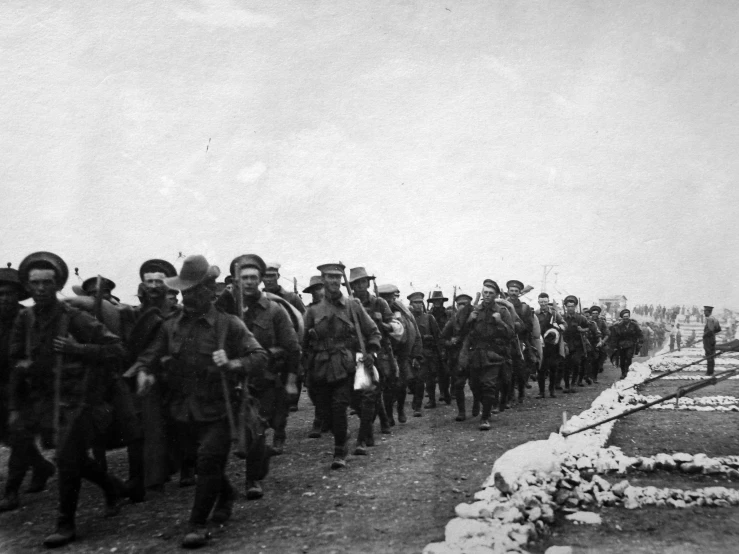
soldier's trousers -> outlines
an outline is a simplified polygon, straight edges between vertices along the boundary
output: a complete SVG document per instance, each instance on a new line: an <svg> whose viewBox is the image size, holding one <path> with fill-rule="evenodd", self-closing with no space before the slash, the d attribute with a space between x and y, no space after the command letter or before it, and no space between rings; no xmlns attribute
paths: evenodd
<svg viewBox="0 0 739 554"><path fill-rule="evenodd" d="M558 350L556 346L552 349L547 348L551 345L546 345L543 354L542 366L537 369L537 381L540 394L544 396L545 387L547 378L549 378L549 390L552 395L556 385L561 377L560 375L561 361Z"/></svg>
<svg viewBox="0 0 739 554"><path fill-rule="evenodd" d="M429 368L426 379L426 391L430 400L436 400L436 385L438 384L440 399L445 401L450 400L451 394L450 388L452 383L448 367L440 361L438 355L434 352L430 361Z"/></svg>
<svg viewBox="0 0 739 554"><path fill-rule="evenodd" d="M347 452L348 426L347 410L350 404L354 375L350 374L348 378L331 383L325 382L314 383L317 404L321 406L321 414L325 413L330 418L332 431L334 435L334 454L338 456L345 456Z"/></svg>
<svg viewBox="0 0 739 554"><path fill-rule="evenodd" d="M574 385L579 375L584 354L583 350L577 349L569 352L564 361L564 369L563 374L565 389L571 388L571 384Z"/></svg>
<svg viewBox="0 0 739 554"><path fill-rule="evenodd" d="M421 364L422 366L423 376L421 380L421 400L423 397L423 387L425 383L425 389L429 399L430 404L435 405L436 401L436 383L440 376L441 366L437 354L434 352L429 354L424 353L425 359ZM414 394L414 401L415 403L416 394Z"/></svg>
<svg viewBox="0 0 739 554"><path fill-rule="evenodd" d="M622 378L624 378L627 376L630 366L632 362L635 348L632 345L631 347L623 348L619 349L619 354L621 374Z"/></svg>
<svg viewBox="0 0 739 554"><path fill-rule="evenodd" d="M35 441L35 437L41 430L37 422L26 420L22 416L9 428L9 437L10 455L8 461L8 475L5 487L6 494L18 492L28 469L41 473L45 470L49 463L40 452ZM52 433L48 429L47 434Z"/></svg>
<svg viewBox="0 0 739 554"><path fill-rule="evenodd" d="M413 392L412 408L415 412L421 410L424 396L424 387L428 380L429 367L431 362L426 358L423 362L421 362L418 369L412 369L412 374L413 376L409 383L410 388ZM433 395L430 400L434 399Z"/></svg>
<svg viewBox="0 0 739 554"><path fill-rule="evenodd" d="M393 404L397 401L398 417L404 416L405 401L410 383L414 382L413 371L410 358L406 357L396 357L399 369L399 374L391 378L388 386L390 390L389 397L385 404L388 414L393 414Z"/></svg>
<svg viewBox="0 0 739 554"><path fill-rule="evenodd" d="M285 386L281 383L279 375L275 382L267 381L268 385L261 389L256 391L256 398L258 399L260 407L260 415L269 423L270 427L274 429L274 439L286 440L286 428L289 412L290 401Z"/></svg>
<svg viewBox="0 0 739 554"><path fill-rule="evenodd" d="M99 442L106 432L112 418L112 409L104 405L83 407L78 413L74 410L63 411L64 430L60 434L61 438L56 454L58 468L59 510L57 526L64 529L74 528L75 518L81 484L83 478L99 486L102 490L108 504L116 500L120 491L121 483L103 470L99 464L90 457L88 452L93 445Z"/></svg>
<svg viewBox="0 0 739 554"><path fill-rule="evenodd" d="M605 347L597 348L597 355L596 364L597 366L596 371L597 371L596 375L602 373L604 370L604 364L608 357Z"/></svg>
<svg viewBox="0 0 739 554"><path fill-rule="evenodd" d="M353 390L351 393L351 404L353 408L359 416L360 422L357 439L358 442L364 443L368 442L372 445L374 438L373 427L373 423L377 413L377 403L380 396L380 388L376 385L369 390Z"/></svg>
<svg viewBox="0 0 739 554"><path fill-rule="evenodd" d="M225 417L215 421L177 421L178 432L189 437L194 437L196 444L196 466L197 480L195 490L195 496L189 520L190 525L200 527L205 525L208 517L220 494L231 494L231 486L225 474L225 468L231 445L231 436L228 422Z"/></svg>
<svg viewBox="0 0 739 554"><path fill-rule="evenodd" d="M715 359L714 357L716 353L715 347L716 345L715 341L711 343L704 341L704 351L707 358L707 375L713 375L715 367Z"/></svg>
<svg viewBox="0 0 739 554"><path fill-rule="evenodd" d="M498 408L498 391L504 364L477 364L473 363L470 368L470 385L474 395L481 400L482 408L482 418L486 419L490 417L493 408Z"/></svg>

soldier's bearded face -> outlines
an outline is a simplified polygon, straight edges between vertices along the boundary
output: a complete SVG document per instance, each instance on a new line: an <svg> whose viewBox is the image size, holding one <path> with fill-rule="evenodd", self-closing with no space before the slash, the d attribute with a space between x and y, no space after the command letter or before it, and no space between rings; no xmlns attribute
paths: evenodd
<svg viewBox="0 0 739 554"><path fill-rule="evenodd" d="M259 270L251 267L241 268L240 275L240 280L243 297L251 297L259 295L259 285L261 281Z"/></svg>
<svg viewBox="0 0 739 554"><path fill-rule="evenodd" d="M149 298L153 300L158 300L165 296L167 289L166 285L164 283L165 275L161 272L154 272L152 273L144 273L143 278L143 282L146 288L146 292Z"/></svg>
<svg viewBox="0 0 739 554"><path fill-rule="evenodd" d="M19 297L19 293L17 287L11 284L6 284L4 285L0 285L0 314L11 313L18 301Z"/></svg>
<svg viewBox="0 0 739 554"><path fill-rule="evenodd" d="M28 290L37 305L47 305L53 303L56 299L56 293L58 288L56 284L56 275L53 269L33 269L29 271Z"/></svg>

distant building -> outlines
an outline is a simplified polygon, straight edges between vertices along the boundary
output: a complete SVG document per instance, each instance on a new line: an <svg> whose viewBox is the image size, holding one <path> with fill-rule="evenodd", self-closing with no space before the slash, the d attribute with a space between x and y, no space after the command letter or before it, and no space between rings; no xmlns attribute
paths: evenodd
<svg viewBox="0 0 739 554"><path fill-rule="evenodd" d="M598 299L598 303L608 312L615 316L618 316L618 313L623 309L627 307L627 298L622 295L614 295L610 296L602 297Z"/></svg>

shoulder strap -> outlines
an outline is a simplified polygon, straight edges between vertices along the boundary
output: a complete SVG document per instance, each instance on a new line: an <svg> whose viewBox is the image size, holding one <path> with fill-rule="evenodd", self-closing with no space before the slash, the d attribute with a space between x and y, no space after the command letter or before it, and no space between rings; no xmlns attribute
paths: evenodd
<svg viewBox="0 0 739 554"><path fill-rule="evenodd" d="M225 348L225 346L228 328L228 316L219 312L216 319L215 327L217 338L218 349L221 350Z"/></svg>

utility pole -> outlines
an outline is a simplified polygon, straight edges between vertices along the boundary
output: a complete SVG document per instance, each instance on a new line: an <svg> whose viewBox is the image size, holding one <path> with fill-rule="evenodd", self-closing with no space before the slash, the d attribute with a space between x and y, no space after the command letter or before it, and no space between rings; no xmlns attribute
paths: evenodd
<svg viewBox="0 0 739 554"><path fill-rule="evenodd" d="M543 265L543 275L541 289L542 292L546 292L547 276L556 265L552 264L547 264L549 265Z"/></svg>

